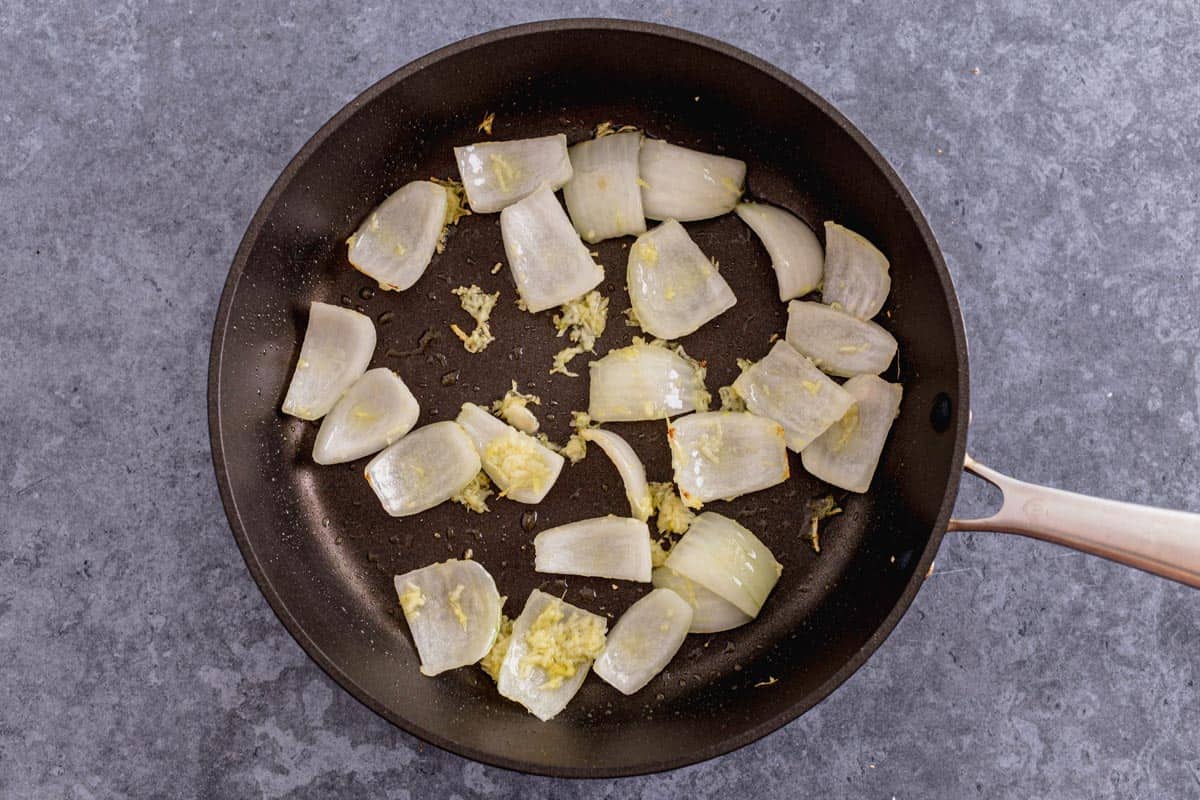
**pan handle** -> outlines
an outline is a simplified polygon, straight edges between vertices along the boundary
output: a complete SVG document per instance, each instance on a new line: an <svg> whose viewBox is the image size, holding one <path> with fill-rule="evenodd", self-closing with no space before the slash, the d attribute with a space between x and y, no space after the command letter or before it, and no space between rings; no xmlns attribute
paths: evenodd
<svg viewBox="0 0 1200 800"><path fill-rule="evenodd" d="M1104 557L1200 589L1200 514L1169 510L1091 497L1023 482L1006 476L979 463L967 454L963 468L1001 489L1003 496L1001 508L991 517L966 520L950 519L948 529L954 531L992 531L1017 533Z"/></svg>

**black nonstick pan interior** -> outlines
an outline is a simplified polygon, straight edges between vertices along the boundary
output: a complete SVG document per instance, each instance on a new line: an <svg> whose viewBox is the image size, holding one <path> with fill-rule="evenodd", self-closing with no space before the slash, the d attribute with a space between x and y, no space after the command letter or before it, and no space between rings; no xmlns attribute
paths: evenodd
<svg viewBox="0 0 1200 800"><path fill-rule="evenodd" d="M411 733L472 759L538 773L594 777L649 772L702 760L746 744L800 715L845 680L883 640L915 595L940 540L958 484L966 429L967 369L961 321L946 270L920 211L885 162L843 118L801 84L738 50L692 34L645 24L570 20L499 31L453 45L396 72L353 101L306 145L264 200L237 254L218 312L210 368L210 423L218 483L235 535L258 584L288 629L331 676L371 708ZM508 271L490 272L504 257L496 214L462 219L422 280L405 293L382 292L346 262L344 241L374 204L411 179L456 176L451 147L487 138L475 128L494 111L496 140L562 132L576 142L603 121L632 125L686 146L738 156L749 163L747 195L787 207L821 230L821 220L834 218L874 240L892 261L893 291L882 321L901 342L898 363L884 376L904 382L904 403L870 493L844 498L846 513L826 523L818 556L803 537L806 501L831 491L793 462L793 478L780 487L707 508L733 515L763 538L786 568L758 621L729 633L690 637L667 670L630 698L592 677L564 714L546 724L498 696L489 678L475 667L423 678L392 588L392 575L470 551L494 576L513 617L536 586L615 619L647 586L534 573L531 537L547 527L590 516L628 511L616 470L595 447L584 462L569 468L537 510L501 499L482 517L451 503L409 519L386 516L362 476L364 461L318 468L309 457L317 427L278 412L296 359L310 301L345 303L375 318L379 342L372 365L397 369L422 403L420 424L454 417L463 401L490 403L514 381L543 397L540 417L551 438L566 440L570 410L587 406L586 356L575 360L580 378L548 375L552 355L566 343L554 335L549 315L521 312ZM681 343L708 366L711 391L737 375L736 357L761 358L786 321L767 254L738 219L729 216L686 226L736 291L737 306ZM466 354L447 326L471 322L449 290L473 282L502 296L491 323L498 340L482 355ZM627 344L638 331L623 324L625 263L631 238L598 245L613 311L598 351ZM653 481L671 477L663 423L614 425L639 452Z"/></svg>

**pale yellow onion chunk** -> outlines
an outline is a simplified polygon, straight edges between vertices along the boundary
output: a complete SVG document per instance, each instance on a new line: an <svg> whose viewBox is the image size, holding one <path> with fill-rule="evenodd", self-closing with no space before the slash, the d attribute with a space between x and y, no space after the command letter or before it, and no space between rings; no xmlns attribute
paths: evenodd
<svg viewBox="0 0 1200 800"><path fill-rule="evenodd" d="M849 379L842 387L855 398L856 404L844 417L804 450L801 456L805 469L819 479L849 491L861 493L868 491L890 429L899 412L902 395L902 385L890 383L874 375L861 375Z"/></svg>
<svg viewBox="0 0 1200 800"><path fill-rule="evenodd" d="M596 428L584 428L579 431L579 436L586 441L596 443L615 466L622 480L631 509L631 513L634 518L645 522L653 511L652 500L643 463L626 439L613 432Z"/></svg>
<svg viewBox="0 0 1200 800"><path fill-rule="evenodd" d="M783 427L788 448L798 453L833 424L843 417L854 401L851 396L785 341L777 341L765 357L744 370L732 385L738 395L743 398L749 411L775 421Z"/></svg>
<svg viewBox="0 0 1200 800"><path fill-rule="evenodd" d="M695 410L707 402L708 394L704 384L694 365L671 349L656 343L637 342L626 347L615 349L589 364L589 416L597 422L634 421L662 419Z"/></svg>
<svg viewBox="0 0 1200 800"><path fill-rule="evenodd" d="M348 260L357 270L374 279L386 290L406 290L423 275L433 256L445 222L448 199L447 189L429 181L415 181L407 184L391 195L375 208L349 240Z"/></svg>
<svg viewBox="0 0 1200 800"><path fill-rule="evenodd" d="M690 333L734 306L737 302L734 293L715 266L693 241L679 222L669 219L652 230L641 235L630 249L627 266L627 283L632 306L642 328L652 335L666 339L677 339Z"/></svg>
<svg viewBox="0 0 1200 800"><path fill-rule="evenodd" d="M519 294L530 312L536 312L564 304L588 292L603 280L604 270L594 261L550 188L543 186L518 202L503 209L500 216L501 232L506 255Z"/></svg>
<svg viewBox="0 0 1200 800"><path fill-rule="evenodd" d="M314 301L310 306L308 323L295 370L282 406L283 413L307 420L316 420L328 413L348 388L363 375L373 354L376 342L375 328L370 318L353 310Z"/></svg>
<svg viewBox="0 0 1200 800"><path fill-rule="evenodd" d="M754 534L731 518L710 511L698 516L688 531L672 549L666 563L667 567L723 598L751 617L756 617L779 578L782 568L770 551Z"/></svg>
<svg viewBox="0 0 1200 800"><path fill-rule="evenodd" d="M788 308L788 321L785 340L824 372L841 377L850 377L860 374L878 374L890 365L898 349L897 341L888 331L872 321L858 319L846 313L820 303L805 301L791 301Z"/></svg>
<svg viewBox="0 0 1200 800"><path fill-rule="evenodd" d="M803 296L815 290L822 282L824 254L816 234L801 220L784 209L761 203L740 203L734 211L753 231L761 241L770 257L776 274L780 300L784 301Z"/></svg>
<svg viewBox="0 0 1200 800"><path fill-rule="evenodd" d="M675 481L685 504L698 509L703 503L715 500L728 500L781 483L790 476L783 428L772 420L746 412L706 412L679 417L668 426L668 438L671 450Z"/></svg>
<svg viewBox="0 0 1200 800"><path fill-rule="evenodd" d="M836 306L859 319L870 319L879 313L887 298L891 284L888 260L873 244L859 234L831 221L825 221L826 238L822 298L825 303Z"/></svg>
<svg viewBox="0 0 1200 800"><path fill-rule="evenodd" d="M453 559L395 576L394 583L404 615L417 648L423 675L432 676L450 669L474 664L487 654L498 633L501 613L501 599L493 579L483 566L474 561Z"/></svg>
<svg viewBox="0 0 1200 800"><path fill-rule="evenodd" d="M470 209L476 213L494 213L528 196L544 184L552 191L559 189L571 178L572 172L564 133L530 139L484 142L453 148Z"/></svg>
<svg viewBox="0 0 1200 800"><path fill-rule="evenodd" d="M662 566L652 572L652 584L657 588L668 589L676 593L693 607L693 614L688 633L710 633L726 631L745 624L753 619L736 606L713 592L666 567Z"/></svg>
<svg viewBox="0 0 1200 800"><path fill-rule="evenodd" d="M524 706L542 721L551 719L564 709L580 688L594 659L585 655L591 648L586 640L598 636L599 652L603 647L603 636L607 629L607 620L536 589L531 592L520 616L515 620L509 646L500 668L497 686L501 695ZM561 620L539 630L537 624L547 610L561 615ZM553 675L536 663L539 655L559 669ZM556 651L563 656L556 664ZM531 629L534 633L534 644L530 642ZM566 655L576 656L567 660Z"/></svg>
<svg viewBox="0 0 1200 800"><path fill-rule="evenodd" d="M649 583L652 569L649 530L645 521L610 515L577 521L543 531L534 536L535 572L576 575Z"/></svg>
<svg viewBox="0 0 1200 800"><path fill-rule="evenodd" d="M646 227L638 178L638 160L642 137L640 132L633 131L610 135L582 142L568 149L574 174L563 188L564 199L573 225L583 240L592 243L624 235L636 235L645 231Z"/></svg>
<svg viewBox="0 0 1200 800"><path fill-rule="evenodd" d="M411 430L419 415L419 404L400 376L389 369L381 367L369 370L351 386L323 420L313 446L313 461L322 465L342 463L375 453L399 439Z"/></svg>
<svg viewBox="0 0 1200 800"><path fill-rule="evenodd" d="M630 606L607 635L605 649L596 660L593 669L599 677L626 695L632 695L644 687L665 668L681 647L689 630L693 614L692 607L676 593L667 589L655 589Z"/></svg>
<svg viewBox="0 0 1200 800"><path fill-rule="evenodd" d="M448 500L471 482L480 470L481 462L474 445L464 430L454 422L442 421L425 426L409 433L380 453L367 464L364 475L388 514L392 516L407 516L419 513Z"/></svg>
<svg viewBox="0 0 1200 800"><path fill-rule="evenodd" d="M504 496L517 502L532 504L541 502L557 480L564 463L564 458L543 445L534 438L505 423L474 403L464 403L457 420L472 440L481 458L482 467Z"/></svg>
<svg viewBox="0 0 1200 800"><path fill-rule="evenodd" d="M646 139L640 152L639 169L642 185L642 200L645 216L651 219L693 221L719 216L733 210L742 194L746 171L746 162L733 158L692 150L660 140Z"/></svg>

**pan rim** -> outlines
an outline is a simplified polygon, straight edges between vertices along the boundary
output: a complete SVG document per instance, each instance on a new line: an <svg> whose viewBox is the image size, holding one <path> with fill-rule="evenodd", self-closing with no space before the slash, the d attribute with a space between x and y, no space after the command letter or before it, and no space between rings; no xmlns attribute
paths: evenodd
<svg viewBox="0 0 1200 800"><path fill-rule="evenodd" d="M218 303L210 345L207 396L210 447L221 502L235 540L254 581L287 631L322 670L357 700L395 726L425 742L473 761L524 773L567 778L605 778L635 776L664 772L719 757L755 742L805 714L849 679L885 641L914 601L940 546L957 496L962 471L952 471L931 533L908 583L887 616L849 659L814 691L752 727L683 756L645 761L620 767L558 766L515 759L461 744L414 723L382 705L329 657L288 609L263 569L246 529L229 479L222 436L220 375L223 363L225 335L233 302L251 252L265 222L299 170L331 134L362 108L395 84L440 61L484 45L535 34L559 31L601 30L658 36L702 47L756 69L803 96L849 136L879 170L911 216L933 263L951 319L958 370L958 405L952 410L955 433L952 465L961 464L965 456L969 413L968 352L964 325L953 282L936 239L920 207L892 166L859 129L830 103L798 79L758 57L725 42L681 28L654 23L610 18L571 18L532 22L501 28L456 41L420 57L381 78L340 109L300 149L276 179L257 208L236 251Z"/></svg>

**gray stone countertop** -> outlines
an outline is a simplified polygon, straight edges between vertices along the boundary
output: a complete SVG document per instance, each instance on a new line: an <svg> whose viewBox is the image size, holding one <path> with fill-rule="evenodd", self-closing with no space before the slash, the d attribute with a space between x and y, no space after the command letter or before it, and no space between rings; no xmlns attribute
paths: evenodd
<svg viewBox="0 0 1200 800"><path fill-rule="evenodd" d="M18 798L187 797L587 798L624 797L1116 798L1200 795L1200 592L1033 540L997 535L949 535L916 604L881 650L842 689L797 722L738 753L661 776L581 783L533 778L468 762L400 733L343 692L310 661L275 618L244 567L218 500L208 449L205 388L210 327L228 265L252 212L285 163L317 128L360 90L414 57L468 35L530 19L593 15L654 19L721 38L777 64L831 100L870 136L911 187L941 241L962 301L972 349L973 452L991 465L1029 480L1126 500L1200 511L1200 271L1197 264L1200 20L1196 3L1052 2L761 3L324 3L316 4L9 2L0 5L0 218L4 236L0 357L0 796ZM958 513L985 511L989 495L967 480Z"/></svg>

